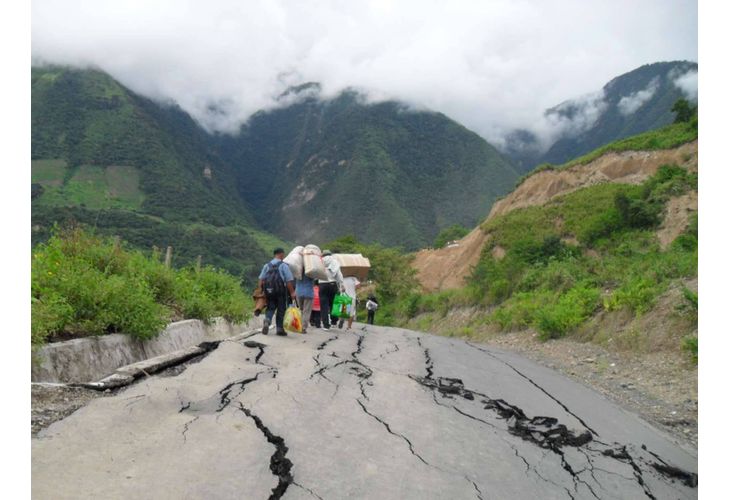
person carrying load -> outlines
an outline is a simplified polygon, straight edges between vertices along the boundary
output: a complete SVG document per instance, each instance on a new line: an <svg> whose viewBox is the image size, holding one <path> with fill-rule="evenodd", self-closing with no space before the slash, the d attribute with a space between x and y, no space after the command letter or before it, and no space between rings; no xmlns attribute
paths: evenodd
<svg viewBox="0 0 730 500"><path fill-rule="evenodd" d="M276 313L276 334L284 336L287 335L284 329L284 316L287 305L287 296L290 295L292 302L296 302L296 294L294 286L294 278L292 273L287 264L283 262L285 255L283 248L276 248L274 251L274 258L263 266L262 270L259 276L259 285L263 290L266 296L267 306L267 310L262 329L262 334L267 335L269 330L274 313Z"/></svg>
<svg viewBox="0 0 730 500"><path fill-rule="evenodd" d="M319 280L320 313L323 327L324 330L329 330L331 325L330 320L330 313L334 298L337 292L343 288L343 283L344 279L340 270L340 264L332 255L331 250L325 250L322 252L323 260L327 276L327 280Z"/></svg>

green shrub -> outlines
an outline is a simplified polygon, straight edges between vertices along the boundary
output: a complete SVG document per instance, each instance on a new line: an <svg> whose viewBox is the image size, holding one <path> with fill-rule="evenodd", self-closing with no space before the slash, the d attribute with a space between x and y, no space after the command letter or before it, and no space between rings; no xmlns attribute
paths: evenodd
<svg viewBox="0 0 730 500"><path fill-rule="evenodd" d="M35 345L44 343L51 333L62 330L66 324L70 322L73 316L73 310L60 295L50 293L42 300L33 297L31 301L31 342Z"/></svg>
<svg viewBox="0 0 730 500"><path fill-rule="evenodd" d="M198 318L207 321L214 316L222 316L234 321L244 320L243 305L246 301L236 278L210 268L196 272L192 269L176 270L168 269L161 263L138 252L125 249L119 241L92 235L77 228L63 231L57 230L47 243L39 245L34 251L31 270L31 339L33 344L39 344L62 334L77 336L98 335L115 332L123 332L141 339L148 339L158 334L171 318L174 311L186 318Z"/></svg>
<svg viewBox="0 0 730 500"><path fill-rule="evenodd" d="M204 267L199 271L189 268L181 270L177 273L175 283L175 292L181 307L183 315L187 317L199 318L208 321L214 316L221 316L231 321L240 321L244 319L243 305L246 299L236 279L232 276L221 273L210 267Z"/></svg>
<svg viewBox="0 0 730 500"><path fill-rule="evenodd" d="M498 325L501 330L518 329L523 329L533 325L538 312L547 305L555 301L556 293L549 291L541 291L539 292L521 292L517 293L499 307L493 311L489 318L489 322Z"/></svg>
<svg viewBox="0 0 730 500"><path fill-rule="evenodd" d="M402 309L403 313L408 320L414 317L418 314L421 301L421 296L416 293L412 293L407 295L403 301Z"/></svg>
<svg viewBox="0 0 730 500"><path fill-rule="evenodd" d="M642 314L648 311L653 305L656 298L663 290L658 284L650 279L639 276L634 276L625 283L604 300L604 308L609 311L616 310L626 307L637 314Z"/></svg>
<svg viewBox="0 0 730 500"><path fill-rule="evenodd" d="M581 324L595 311L600 294L599 290L589 285L582 284L570 290L558 299L556 303L544 307L537 311L534 322L541 340L561 337Z"/></svg>
<svg viewBox="0 0 730 500"><path fill-rule="evenodd" d="M660 221L660 212L662 207L658 204L645 199L641 199L631 198L624 193L617 193L615 197L615 205L619 215L622 227L643 229L655 227Z"/></svg>
<svg viewBox="0 0 730 500"><path fill-rule="evenodd" d="M434 242L434 248L441 248L445 247L448 242L460 239L468 234L469 230L462 226L457 224L444 229L437 235L437 236Z"/></svg>

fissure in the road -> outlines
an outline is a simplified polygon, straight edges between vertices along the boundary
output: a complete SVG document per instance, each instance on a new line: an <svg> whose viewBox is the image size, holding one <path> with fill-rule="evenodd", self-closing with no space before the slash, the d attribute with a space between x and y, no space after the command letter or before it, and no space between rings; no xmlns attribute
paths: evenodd
<svg viewBox="0 0 730 500"><path fill-rule="evenodd" d="M684 470L668 463L656 454L647 450L645 445L642 445L642 449L650 454L660 462L647 461L647 463L664 477L673 481L678 480L686 486L692 488L698 487L698 475ZM558 404L568 413L574 417L587 429L595 436L600 435L593 429L582 419L574 413L563 403L530 378L506 361L500 358L491 352L467 342L469 346L483 352L511 369L545 394ZM648 497L654 498L645 481L641 469L627 450L625 446L619 448L621 452L616 452L616 450L603 450L603 455L615 458L630 464L634 472L636 480L642 487Z"/></svg>
<svg viewBox="0 0 730 500"><path fill-rule="evenodd" d="M501 399L491 399L480 393L465 388L462 381L454 378L440 377L433 378L430 370L426 377L410 376L419 384L448 398L459 396L470 401L475 401L477 396L485 409L497 413L500 419L507 421L507 430L512 434L552 452L560 457L562 467L571 477L575 483L584 485L594 497L599 497L590 485L584 481L568 462L561 448L566 446L580 448L594 441L592 432L586 431L577 434L553 417L538 416L530 418L520 408ZM656 499L644 477L644 473L634 457L629 453L626 446L611 448L599 442L594 444L607 447L601 450L588 449L592 452L598 452L602 455L623 462L632 468L635 480L649 499ZM693 488L697 486L697 475L671 465L652 454L661 462L647 462L653 469L670 480L678 480L687 486ZM460 411L463 415L475 420L484 421L476 417ZM593 472L593 463L589 460L588 470Z"/></svg>
<svg viewBox="0 0 730 500"><path fill-rule="evenodd" d="M276 500L281 498L285 493L287 489L294 479L293 475L291 471L293 464L286 456L288 449L283 438L272 433L262 420L249 409L239 402L239 408L244 414L253 420L256 426L265 436L268 442L275 446L275 450L270 459L270 469L273 474L278 477L278 482L268 499L270 500Z"/></svg>
<svg viewBox="0 0 730 500"><path fill-rule="evenodd" d="M550 393L532 379L524 374L509 363L500 358L489 351L467 342L468 345L484 353L508 367L554 401L568 413L578 420L583 426L596 436L600 435L593 429L580 417L571 411L565 404Z"/></svg>
<svg viewBox="0 0 730 500"><path fill-rule="evenodd" d="M260 418L240 402L238 402L239 409L248 417L252 419L257 427L264 435L269 443L275 445L275 450L270 459L270 470L279 479L269 498L271 500L280 499L294 479L291 471L293 464L286 456L288 449L284 440L281 436L275 435L263 422ZM268 367L270 369L258 372L255 376L229 383L219 391L216 398L218 402L216 408L212 408L210 402L212 398L194 403L190 402L181 405L180 413L192 411L203 412L212 410L217 413L221 412L230 405L233 400L241 395L248 385L258 380L262 374L271 374L273 379L279 371L273 367ZM257 343L246 347L260 348L260 352L257 356L257 363L263 354L265 345ZM198 417L185 424L183 431L184 440L190 426ZM233 390L237 388L238 392L232 395Z"/></svg>

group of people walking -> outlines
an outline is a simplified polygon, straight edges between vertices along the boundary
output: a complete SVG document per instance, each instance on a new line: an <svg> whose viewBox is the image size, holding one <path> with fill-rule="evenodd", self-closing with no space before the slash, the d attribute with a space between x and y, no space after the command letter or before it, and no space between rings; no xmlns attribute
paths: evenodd
<svg viewBox="0 0 730 500"><path fill-rule="evenodd" d="M276 335L286 335L284 328L284 315L289 303L297 304L302 314L302 333L307 333L307 326L321 326L323 330L329 330L336 324L341 329L347 321L347 330L351 329L357 310L357 290L361 284L355 276L343 276L339 263L330 250L323 250L322 259L325 268L327 279L314 280L303 274L301 279L296 279L284 260L285 252L283 248L275 248L272 260L264 265L259 276L259 285L266 299L266 312L261 333L267 335L275 317ZM346 317L336 317L331 314L335 297L338 293L347 295L351 298ZM378 306L375 296L369 295L367 304L368 323L373 324L375 311Z"/></svg>

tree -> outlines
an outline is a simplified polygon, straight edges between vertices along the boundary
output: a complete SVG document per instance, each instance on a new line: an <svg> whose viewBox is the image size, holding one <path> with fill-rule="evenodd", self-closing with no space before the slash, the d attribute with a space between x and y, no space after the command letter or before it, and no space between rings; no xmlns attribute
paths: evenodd
<svg viewBox="0 0 730 500"><path fill-rule="evenodd" d="M675 119L674 123L689 122L696 111L696 107L694 109L686 99L681 98L676 101L671 109L672 112L676 113Z"/></svg>
<svg viewBox="0 0 730 500"><path fill-rule="evenodd" d="M441 248L447 245L451 241L457 240L467 235L469 231L461 225L456 224L450 227L444 229L439 233L434 242L434 248Z"/></svg>

